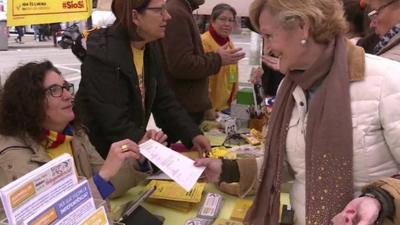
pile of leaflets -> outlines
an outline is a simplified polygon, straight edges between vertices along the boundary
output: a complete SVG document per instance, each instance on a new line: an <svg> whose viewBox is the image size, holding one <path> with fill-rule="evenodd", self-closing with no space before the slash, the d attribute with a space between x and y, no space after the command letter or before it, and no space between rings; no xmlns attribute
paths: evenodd
<svg viewBox="0 0 400 225"><path fill-rule="evenodd" d="M201 202L201 198L205 187L205 183L198 183L188 192L185 190L174 181L158 180L152 180L146 187L145 189L149 189L155 186L158 187L153 194L149 197L148 201L153 203L184 212L188 212L193 208L195 204Z"/></svg>
<svg viewBox="0 0 400 225"><path fill-rule="evenodd" d="M85 225L105 225L109 224L103 205L100 209L96 209L92 193L87 179L79 183L77 176L73 159L70 155L65 154L32 171L0 189L0 195L7 219L0 222L2 224L22 224L33 225L31 224L74 225L78 224Z"/></svg>

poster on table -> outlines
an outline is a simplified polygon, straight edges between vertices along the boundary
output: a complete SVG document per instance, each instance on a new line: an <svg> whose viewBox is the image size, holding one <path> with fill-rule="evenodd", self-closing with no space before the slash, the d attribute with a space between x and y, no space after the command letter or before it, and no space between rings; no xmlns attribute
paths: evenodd
<svg viewBox="0 0 400 225"><path fill-rule="evenodd" d="M92 9L92 0L21 0L8 0L7 9L7 22L8 26L30 25L35 24L44 24L60 22L65 22L79 20L85 20L91 15Z"/></svg>

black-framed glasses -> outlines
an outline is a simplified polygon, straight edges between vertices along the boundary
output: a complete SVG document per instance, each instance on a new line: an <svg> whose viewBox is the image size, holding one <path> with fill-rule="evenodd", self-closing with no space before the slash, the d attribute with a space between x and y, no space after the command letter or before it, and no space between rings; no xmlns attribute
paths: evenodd
<svg viewBox="0 0 400 225"><path fill-rule="evenodd" d="M61 97L63 94L64 89L67 90L72 96L74 93L74 85L71 83L65 82L62 86L57 84L54 84L45 89L45 92L49 94L54 97Z"/></svg>
<svg viewBox="0 0 400 225"><path fill-rule="evenodd" d="M167 14L167 8L165 4L159 7L146 7L145 10L151 10L155 12L161 14L159 15L163 16Z"/></svg>
<svg viewBox="0 0 400 225"><path fill-rule="evenodd" d="M369 17L371 21L375 19L379 14L380 10L381 10L387 7L397 1L399 0L393 0L391 1L390 1L385 4L384 4L376 9L371 11L371 12L368 13L368 17Z"/></svg>

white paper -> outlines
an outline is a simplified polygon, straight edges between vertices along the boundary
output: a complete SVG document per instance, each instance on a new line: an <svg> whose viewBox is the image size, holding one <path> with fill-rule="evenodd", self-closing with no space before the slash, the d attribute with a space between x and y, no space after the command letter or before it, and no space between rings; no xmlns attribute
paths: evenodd
<svg viewBox="0 0 400 225"><path fill-rule="evenodd" d="M144 156L159 168L172 179L189 192L193 187L203 172L205 167L194 167L194 161L187 157L166 147L163 145L153 140L149 140L139 145L141 154Z"/></svg>

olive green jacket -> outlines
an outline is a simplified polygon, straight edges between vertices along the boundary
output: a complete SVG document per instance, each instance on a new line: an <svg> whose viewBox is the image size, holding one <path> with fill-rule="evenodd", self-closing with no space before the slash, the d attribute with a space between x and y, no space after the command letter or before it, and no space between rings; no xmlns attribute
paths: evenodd
<svg viewBox="0 0 400 225"><path fill-rule="evenodd" d="M51 160L46 151L41 145L33 141L27 141L25 142L19 139L11 137L0 136L0 187L2 187L14 180L37 168ZM74 133L74 136L72 142L72 146L75 164L77 170L78 176L82 176L88 178L92 187L95 187L92 178L100 169L103 165L104 161L90 142L86 134L81 130ZM111 179L111 182L114 186L116 190L111 197L115 197L119 196L129 189L145 179L148 174L138 171L139 166L137 162L132 160L133 161L126 161L125 165L120 170L118 174ZM96 187L91 189L95 198L100 196Z"/></svg>

